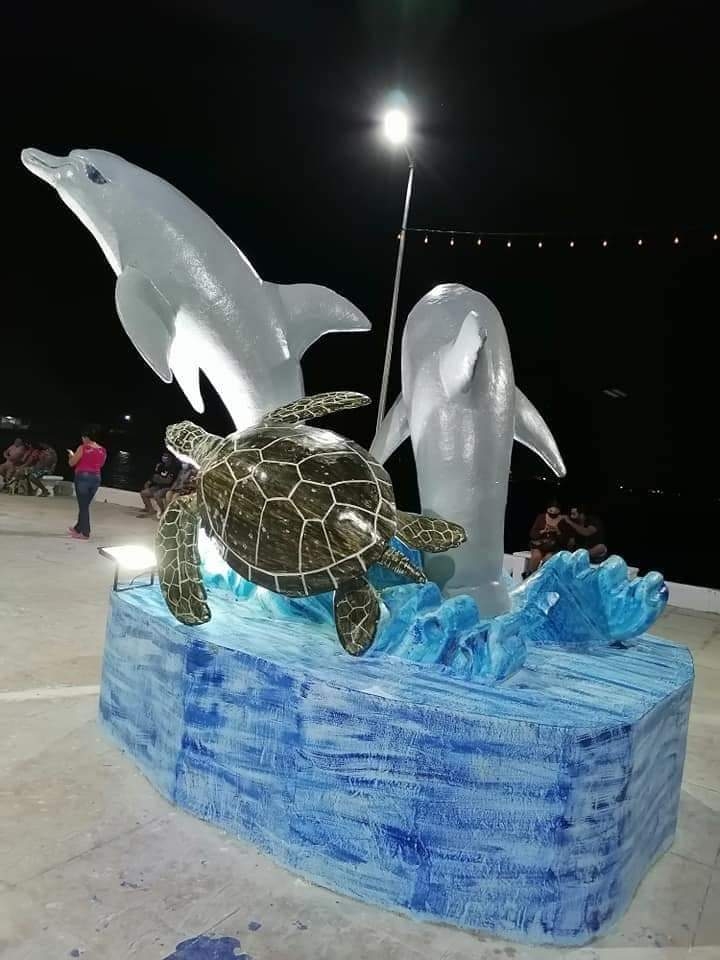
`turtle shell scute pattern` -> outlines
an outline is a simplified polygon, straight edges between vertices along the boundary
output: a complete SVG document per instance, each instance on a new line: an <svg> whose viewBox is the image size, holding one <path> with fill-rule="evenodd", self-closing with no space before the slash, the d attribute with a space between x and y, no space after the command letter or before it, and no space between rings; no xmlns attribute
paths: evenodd
<svg viewBox="0 0 720 960"><path fill-rule="evenodd" d="M335 589L341 581L364 575L370 565L378 560L396 529L396 513L393 489L385 470L362 448L329 431L300 424L268 424L227 440L215 453L214 462L203 471L198 482L198 503L203 527L216 542L227 563L246 579L288 596L304 596Z"/></svg>

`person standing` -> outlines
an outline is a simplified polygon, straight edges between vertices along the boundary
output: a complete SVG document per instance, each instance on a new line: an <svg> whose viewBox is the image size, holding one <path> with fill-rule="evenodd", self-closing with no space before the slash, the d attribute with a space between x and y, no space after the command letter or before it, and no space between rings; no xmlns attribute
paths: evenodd
<svg viewBox="0 0 720 960"><path fill-rule="evenodd" d="M91 426L83 428L81 445L74 451L68 449L68 463L75 471L75 488L78 505L78 519L76 525L67 530L74 539L88 540L90 536L90 505L100 485L102 468L107 458L106 450L97 441L98 428Z"/></svg>

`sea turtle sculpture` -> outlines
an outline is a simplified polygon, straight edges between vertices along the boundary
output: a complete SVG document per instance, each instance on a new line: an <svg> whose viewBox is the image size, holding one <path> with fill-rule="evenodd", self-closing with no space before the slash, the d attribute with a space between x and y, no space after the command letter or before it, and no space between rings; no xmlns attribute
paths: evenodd
<svg viewBox="0 0 720 960"><path fill-rule="evenodd" d="M202 526L230 567L245 579L278 593L297 598L335 590L334 611L341 645L353 656L365 653L373 641L380 614L379 598L365 575L375 562L418 582L426 582L425 574L389 543L393 535L415 548L437 553L459 545L466 539L463 528L449 521L396 511L392 484L387 471L360 446L328 430L307 426L305 420L370 403L369 398L359 393L334 392L301 399L269 413L255 428L222 439L187 421L167 427L166 444L180 460L194 464L200 471L195 495L177 497L166 510L157 537L160 584L169 610L182 623L192 625L207 622L211 616L201 575L197 545L198 525Z"/></svg>

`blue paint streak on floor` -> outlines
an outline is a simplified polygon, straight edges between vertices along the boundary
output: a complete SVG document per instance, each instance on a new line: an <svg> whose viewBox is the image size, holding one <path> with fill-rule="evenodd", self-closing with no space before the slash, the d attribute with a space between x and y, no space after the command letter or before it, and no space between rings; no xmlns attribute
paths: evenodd
<svg viewBox="0 0 720 960"><path fill-rule="evenodd" d="M167 956L164 960L253 960L245 953L240 954L236 952L241 946L240 941L231 937L214 937L202 935L197 937L178 943L173 953Z"/></svg>
<svg viewBox="0 0 720 960"><path fill-rule="evenodd" d="M688 650L646 635L619 646L605 644L577 650L531 644L523 667L503 683L477 684L401 658L350 658L339 648L332 623L287 623L271 617L242 618L228 590L211 592L212 622L194 629L174 622L155 587L112 595L100 704L102 722L162 793L177 804L260 847L288 867L327 887L411 913L530 942L583 944L620 917L651 863L671 845L675 830L693 674Z"/></svg>

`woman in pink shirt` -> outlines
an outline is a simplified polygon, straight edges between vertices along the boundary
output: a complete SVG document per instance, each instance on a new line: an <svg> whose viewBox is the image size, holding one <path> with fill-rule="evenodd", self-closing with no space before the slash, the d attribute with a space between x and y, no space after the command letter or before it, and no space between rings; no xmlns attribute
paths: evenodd
<svg viewBox="0 0 720 960"><path fill-rule="evenodd" d="M68 449L68 464L75 469L75 489L79 508L77 524L68 531L74 539L88 540L90 535L90 524L89 511L90 505L101 483L101 470L107 458L106 450L96 442L97 428L89 426L83 429L81 445L74 451Z"/></svg>

